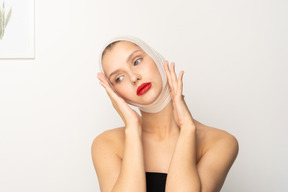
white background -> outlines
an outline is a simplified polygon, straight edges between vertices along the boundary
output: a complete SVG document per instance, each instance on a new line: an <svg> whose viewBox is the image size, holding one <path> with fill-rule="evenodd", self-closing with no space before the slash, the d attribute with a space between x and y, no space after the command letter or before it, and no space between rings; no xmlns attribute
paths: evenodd
<svg viewBox="0 0 288 192"><path fill-rule="evenodd" d="M288 58L288 1L280 0L253 0L231 1L226 0L184 1L151 0L145 1L126 0L118 1L96 0L52 0L48 1L37 1L35 5L35 60L0 60L0 192L16 192L20 191L31 192L91 192L99 191L98 184L91 157L91 144L94 138L103 131L123 125L121 119L113 108L105 90L99 85L97 77L99 51L105 41L117 35L128 34L140 37L170 61L175 61L177 72L184 69L184 93L193 117L204 124L225 130L237 137L240 145L239 155L230 171L222 190L224 192L288 192L287 180L288 176L288 138L287 122L288 112L287 70Z"/></svg>

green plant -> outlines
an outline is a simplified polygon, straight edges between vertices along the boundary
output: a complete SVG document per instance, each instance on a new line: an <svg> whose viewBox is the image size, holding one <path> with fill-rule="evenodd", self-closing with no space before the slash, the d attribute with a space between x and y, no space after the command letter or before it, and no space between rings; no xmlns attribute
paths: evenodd
<svg viewBox="0 0 288 192"><path fill-rule="evenodd" d="M4 34L4 31L8 23L11 16L12 10L12 9L11 7L6 17L5 14L5 2L3 2L3 7L2 11L0 6L0 40L1 40Z"/></svg>

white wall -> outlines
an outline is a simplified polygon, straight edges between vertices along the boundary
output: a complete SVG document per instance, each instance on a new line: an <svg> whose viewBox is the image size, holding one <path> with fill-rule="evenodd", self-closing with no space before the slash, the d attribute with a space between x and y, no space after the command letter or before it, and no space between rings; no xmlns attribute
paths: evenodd
<svg viewBox="0 0 288 192"><path fill-rule="evenodd" d="M105 41L117 35L128 34L140 37L158 51L170 61L176 61L176 71L184 70L184 94L194 118L207 125L226 130L237 137L240 145L240 151L223 187L223 192L269 192L274 191L281 192L288 191L286 180L288 176L287 128L288 102L287 80L288 48L288 1L278 0L248 0L236 1L218 0L194 1L186 0L170 1L166 0L156 1L152 0L144 1L126 0L118 1L96 0L52 0L48 1L36 1L35 9L35 35L36 56L35 60L0 60L0 192L28 191L33 192L80 192L99 191L97 178L91 161L90 147L95 136L105 130L122 125L121 119L113 108L108 97L96 78L99 50Z"/></svg>

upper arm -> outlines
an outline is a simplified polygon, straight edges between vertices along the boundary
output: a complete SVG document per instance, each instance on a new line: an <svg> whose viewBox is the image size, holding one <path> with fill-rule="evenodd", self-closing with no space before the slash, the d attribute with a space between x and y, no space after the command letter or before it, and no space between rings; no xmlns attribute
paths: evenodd
<svg viewBox="0 0 288 192"><path fill-rule="evenodd" d="M92 144L91 149L93 164L97 175L100 188L101 192L111 192L116 182L120 172L121 164L121 160L119 156L117 156L115 152L111 140L104 136L103 137L103 133L101 134L95 138Z"/></svg>
<svg viewBox="0 0 288 192"><path fill-rule="evenodd" d="M226 177L233 163L237 156L239 147L238 148L238 143L237 139L233 136L227 133L225 136L218 141L211 147L205 153L197 165L198 172L201 182L202 192L219 192L222 187L224 183Z"/></svg>

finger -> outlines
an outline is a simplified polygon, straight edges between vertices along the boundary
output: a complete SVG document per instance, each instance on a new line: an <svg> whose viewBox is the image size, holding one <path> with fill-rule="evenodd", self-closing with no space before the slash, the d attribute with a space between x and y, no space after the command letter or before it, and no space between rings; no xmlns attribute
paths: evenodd
<svg viewBox="0 0 288 192"><path fill-rule="evenodd" d="M121 111L119 111L119 106L121 105L120 103L125 101L115 93L111 88L111 87L106 85L102 82L99 83L105 88L107 95L108 95L113 106L120 115L122 119L123 118L123 114L122 116Z"/></svg>
<svg viewBox="0 0 288 192"><path fill-rule="evenodd" d="M98 76L97 76L100 81L99 83L104 87L111 101L113 106L120 116L126 125L127 125L127 119L129 119L126 114L128 111L130 114L132 109L125 100L114 91L113 87L114 86L109 83L110 82L103 73L99 73Z"/></svg>
<svg viewBox="0 0 288 192"><path fill-rule="evenodd" d="M112 102L114 105L116 100L118 104L118 102L123 100L114 90L111 84L110 83L110 82L103 73L98 73L98 79L100 80L101 84L105 89L108 95L112 101Z"/></svg>
<svg viewBox="0 0 288 192"><path fill-rule="evenodd" d="M171 70L170 68L171 73L172 81L174 88L174 90L177 90L177 77L175 71L175 64L173 61L171 64Z"/></svg>
<svg viewBox="0 0 288 192"><path fill-rule="evenodd" d="M110 99L111 101L112 99L112 103L115 98L115 96L113 96L113 92L115 94L113 90L111 90L111 89L108 85L103 82L100 81L99 84L100 84L104 87L106 92L108 95Z"/></svg>
<svg viewBox="0 0 288 192"><path fill-rule="evenodd" d="M168 61L165 61L164 66L168 80L168 83L170 87L172 93L173 92L174 94L174 90L171 77L171 73L169 68Z"/></svg>
<svg viewBox="0 0 288 192"><path fill-rule="evenodd" d="M107 86L111 88L112 89L111 85L110 85L109 81L104 74L98 74L98 76L97 76L99 80Z"/></svg>
<svg viewBox="0 0 288 192"><path fill-rule="evenodd" d="M178 91L177 89L178 95L179 93L182 97L183 87L183 79L184 71L180 71L178 77Z"/></svg>
<svg viewBox="0 0 288 192"><path fill-rule="evenodd" d="M98 73L97 76L98 79L104 81L102 82L107 82L108 84L109 81L103 73Z"/></svg>
<svg viewBox="0 0 288 192"><path fill-rule="evenodd" d="M98 76L99 81L100 79L101 85L106 89L110 89L108 88L112 89L109 83L105 78L106 77L100 76Z"/></svg>
<svg viewBox="0 0 288 192"><path fill-rule="evenodd" d="M171 77L169 68L168 63L168 61L165 61L164 63L164 67L168 80L169 85L172 85L170 84L171 82Z"/></svg>
<svg viewBox="0 0 288 192"><path fill-rule="evenodd" d="M108 81L103 74L99 74L98 77L98 78L100 81L99 83L104 87L107 93L110 98L111 99L115 99L113 100L119 99L119 97L112 88Z"/></svg>

